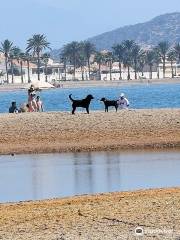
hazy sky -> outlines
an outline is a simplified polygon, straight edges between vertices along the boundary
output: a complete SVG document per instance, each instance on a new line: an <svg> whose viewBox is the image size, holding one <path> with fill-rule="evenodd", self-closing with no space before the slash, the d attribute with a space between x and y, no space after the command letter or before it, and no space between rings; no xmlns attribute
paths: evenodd
<svg viewBox="0 0 180 240"><path fill-rule="evenodd" d="M180 12L180 0L172 0L168 1L164 0L90 0L8 0L0 0L0 42L7 38L14 42L18 47L24 48L26 44L26 40L34 34L37 33L44 33L51 44L51 48L59 48L64 44L73 40L82 40L113 29L126 25L147 21L156 16L161 14L173 12Z"/></svg>

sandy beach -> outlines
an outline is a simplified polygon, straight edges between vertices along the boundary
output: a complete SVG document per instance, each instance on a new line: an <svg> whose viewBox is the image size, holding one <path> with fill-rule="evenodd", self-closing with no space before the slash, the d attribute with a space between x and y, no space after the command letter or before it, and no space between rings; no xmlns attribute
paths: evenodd
<svg viewBox="0 0 180 240"><path fill-rule="evenodd" d="M134 192L114 193L78 197L63 199L49 200L33 202L22 202L15 204L0 204L0 239L7 240L24 240L28 239L37 240L37 239L46 240L80 239L85 240L90 239L94 240L99 239L139 239L135 234L135 229L138 225L143 228L145 235L140 239L179 239L180 235L180 221L179 217L180 201L180 189L166 189L162 190L150 190ZM112 111L105 113L100 111L92 112L88 115L83 112L79 112L73 116L68 112L27 113L19 114L0 114L0 154L44 153L53 152L86 151L113 150L127 149L164 148L180 147L180 109L155 109L153 110L123 110L116 112Z"/></svg>
<svg viewBox="0 0 180 240"><path fill-rule="evenodd" d="M23 202L16 204L0 204L0 239L7 240L23 240L30 239L35 240L39 239L44 240L63 240L67 239L78 240L116 239L120 240L133 239L161 239L178 240L180 236L180 220L179 216L180 202L180 189L168 189L164 190L160 189L156 190L105 194L90 196L85 196L70 198L31 202ZM143 238L135 236L135 229L140 226L144 232Z"/></svg>
<svg viewBox="0 0 180 240"><path fill-rule="evenodd" d="M28 113L18 114L0 114L0 154L23 153L46 153L57 152L80 151L118 150L121 149L132 149L180 147L180 109L161 109L157 110L121 110L117 112L112 111L108 113L97 111L92 112L88 115L83 112L78 112L74 116L67 112Z"/></svg>

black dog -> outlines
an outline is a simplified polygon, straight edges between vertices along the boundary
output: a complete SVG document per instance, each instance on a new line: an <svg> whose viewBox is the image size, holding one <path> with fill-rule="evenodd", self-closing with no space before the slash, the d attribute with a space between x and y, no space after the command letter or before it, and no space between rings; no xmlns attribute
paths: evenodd
<svg viewBox="0 0 180 240"><path fill-rule="evenodd" d="M115 107L117 113L118 106L118 102L115 100L107 100L106 98L102 98L100 101L104 102L105 108L105 112L108 112L108 107L113 106Z"/></svg>
<svg viewBox="0 0 180 240"><path fill-rule="evenodd" d="M89 106L92 99L93 99L95 98L91 95L88 95L85 99L77 100L72 99L72 94L70 94L69 97L72 102L72 114L74 114L77 107L81 107L86 109L86 110L89 115Z"/></svg>

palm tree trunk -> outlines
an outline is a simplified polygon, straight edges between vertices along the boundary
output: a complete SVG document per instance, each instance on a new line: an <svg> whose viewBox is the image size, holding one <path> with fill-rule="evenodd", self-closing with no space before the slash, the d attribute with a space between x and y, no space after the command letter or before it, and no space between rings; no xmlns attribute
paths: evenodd
<svg viewBox="0 0 180 240"><path fill-rule="evenodd" d="M32 82L31 81L30 76L30 65L29 60L27 60L28 72L28 83Z"/></svg>
<svg viewBox="0 0 180 240"><path fill-rule="evenodd" d="M163 59L163 78L165 78L165 74L166 68L165 63L166 59L164 57Z"/></svg>
<svg viewBox="0 0 180 240"><path fill-rule="evenodd" d="M112 62L110 60L110 79L112 82Z"/></svg>
<svg viewBox="0 0 180 240"><path fill-rule="evenodd" d="M150 77L148 78L152 79L152 65L150 65Z"/></svg>
<svg viewBox="0 0 180 240"><path fill-rule="evenodd" d="M47 83L47 64L45 64L45 80Z"/></svg>
<svg viewBox="0 0 180 240"><path fill-rule="evenodd" d="M119 80L122 80L122 68L120 60L119 61L119 71L120 73Z"/></svg>
<svg viewBox="0 0 180 240"><path fill-rule="evenodd" d="M9 85L9 80L8 67L8 59L9 58L5 57L5 62L6 70L7 82Z"/></svg>
<svg viewBox="0 0 180 240"><path fill-rule="evenodd" d="M130 66L128 64L128 80L130 80Z"/></svg>
<svg viewBox="0 0 180 240"><path fill-rule="evenodd" d="M160 78L159 65L158 63L157 70L157 74L158 80Z"/></svg>
<svg viewBox="0 0 180 240"><path fill-rule="evenodd" d="M37 67L39 67L37 69L38 79L40 82L40 52L37 52L38 63Z"/></svg>
<svg viewBox="0 0 180 240"><path fill-rule="evenodd" d="M99 80L101 80L101 63L99 63Z"/></svg>
<svg viewBox="0 0 180 240"><path fill-rule="evenodd" d="M66 80L67 71L66 68L66 62L64 62L64 68L65 78L65 82Z"/></svg>
<svg viewBox="0 0 180 240"><path fill-rule="evenodd" d="M90 72L91 74L90 67L90 59L88 57L88 67L89 79L90 81Z"/></svg>
<svg viewBox="0 0 180 240"><path fill-rule="evenodd" d="M25 82L23 80L23 72L22 65L23 65L22 61L20 61L21 71L21 83Z"/></svg>
<svg viewBox="0 0 180 240"><path fill-rule="evenodd" d="M14 83L14 69L13 60L11 58L11 73L12 79L12 83Z"/></svg>
<svg viewBox="0 0 180 240"><path fill-rule="evenodd" d="M74 54L74 72L73 70L74 77L74 81L76 77L76 56Z"/></svg>
<svg viewBox="0 0 180 240"><path fill-rule="evenodd" d="M82 81L84 81L84 69L83 65L81 65L81 69Z"/></svg>
<svg viewBox="0 0 180 240"><path fill-rule="evenodd" d="M135 60L135 78L137 81L137 62Z"/></svg>
<svg viewBox="0 0 180 240"><path fill-rule="evenodd" d="M173 65L173 61L171 61L171 66L172 78L174 78L174 74Z"/></svg>

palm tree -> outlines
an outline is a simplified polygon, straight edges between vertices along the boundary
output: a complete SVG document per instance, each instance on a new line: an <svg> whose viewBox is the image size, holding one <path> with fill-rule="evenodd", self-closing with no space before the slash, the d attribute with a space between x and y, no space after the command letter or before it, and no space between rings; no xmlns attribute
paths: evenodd
<svg viewBox="0 0 180 240"><path fill-rule="evenodd" d="M150 73L149 71L150 75L149 73L149 78L152 79L152 69L154 62L154 58L155 54L153 50L150 50L146 52L146 62L150 69Z"/></svg>
<svg viewBox="0 0 180 240"><path fill-rule="evenodd" d="M114 56L112 52L107 52L105 55L105 61L108 65L109 66L110 80L112 80L112 66L114 58Z"/></svg>
<svg viewBox="0 0 180 240"><path fill-rule="evenodd" d="M38 80L40 80L40 58L43 50L48 48L49 49L50 49L49 45L51 44L46 40L46 36L42 34L36 34L31 37L33 38L28 39L27 42L27 46L26 50L28 53L32 51L33 55L37 57L37 66Z"/></svg>
<svg viewBox="0 0 180 240"><path fill-rule="evenodd" d="M67 59L68 59L65 53L62 51L62 53L60 55L60 63L63 63L64 74L65 76L64 77L66 82L67 69L66 65L67 67Z"/></svg>
<svg viewBox="0 0 180 240"><path fill-rule="evenodd" d="M7 79L7 83L9 83L9 79L8 68L8 64L9 56L11 52L13 49L13 42L12 42L7 39L3 42L1 42L0 51L1 52L4 54L5 58L6 73Z"/></svg>
<svg viewBox="0 0 180 240"><path fill-rule="evenodd" d="M177 54L176 54L175 50L170 50L172 51L169 51L167 56L167 60L170 61L171 65L172 78L174 78L174 71L173 66L173 62L175 62L177 58Z"/></svg>
<svg viewBox="0 0 180 240"><path fill-rule="evenodd" d="M177 43L174 48L175 51L177 55L178 59L178 63L180 63L180 43Z"/></svg>
<svg viewBox="0 0 180 240"><path fill-rule="evenodd" d="M12 50L10 54L11 68L12 82L13 84L14 76L14 60L17 60L19 63L21 51L20 48L15 46ZM22 73L22 71L20 72ZM22 74L20 75L22 76Z"/></svg>
<svg viewBox="0 0 180 240"><path fill-rule="evenodd" d="M80 44L78 42L74 41L70 43L65 45L63 48L63 53L66 58L72 63L73 63L74 69L73 71L74 79L76 78L76 69L78 56L80 48Z"/></svg>
<svg viewBox="0 0 180 240"><path fill-rule="evenodd" d="M112 47L114 52L114 54L118 59L119 65L119 69L120 75L119 80L123 79L122 78L122 64L124 56L125 49L123 45L122 44L118 44L116 45L115 45Z"/></svg>
<svg viewBox="0 0 180 240"><path fill-rule="evenodd" d="M27 63L28 77L28 83L32 82L31 81L30 76L30 61L32 60L32 56L27 52L24 53L24 58Z"/></svg>
<svg viewBox="0 0 180 240"><path fill-rule="evenodd" d="M45 80L47 83L47 66L49 61L50 55L49 53L45 53L42 55L42 59L44 63L45 67Z"/></svg>
<svg viewBox="0 0 180 240"><path fill-rule="evenodd" d="M101 64L103 63L104 59L104 55L100 52L96 52L94 60L94 63L95 61L98 65L99 80L101 80Z"/></svg>
<svg viewBox="0 0 180 240"><path fill-rule="evenodd" d="M138 62L139 58L142 53L142 48L141 50L140 46L135 43L132 49L132 57L135 73L135 79L137 79L137 74Z"/></svg>
<svg viewBox="0 0 180 240"><path fill-rule="evenodd" d="M159 80L160 76L159 65L162 61L161 60L161 56L159 55L159 51L156 46L153 50L154 52L154 62L157 66L157 77Z"/></svg>
<svg viewBox="0 0 180 240"><path fill-rule="evenodd" d="M89 80L90 78L91 71L90 64L90 58L93 53L95 53L95 48L94 44L93 44L88 41L84 41L82 44L84 49L84 53L87 60L88 66Z"/></svg>
<svg viewBox="0 0 180 240"><path fill-rule="evenodd" d="M142 50L139 55L138 58L138 67L137 67L141 73L142 77L144 76L144 69L146 62L146 52Z"/></svg>
<svg viewBox="0 0 180 240"><path fill-rule="evenodd" d="M130 80L130 68L132 65L133 61L132 57L132 53L135 43L133 40L126 40L122 42L122 43L124 50L123 62L124 66L128 68L128 78L126 79Z"/></svg>
<svg viewBox="0 0 180 240"><path fill-rule="evenodd" d="M169 43L165 41L164 42L160 42L157 47L157 51L158 51L160 57L161 57L163 65L163 78L165 78L166 68L166 60L167 54L169 50Z"/></svg>

